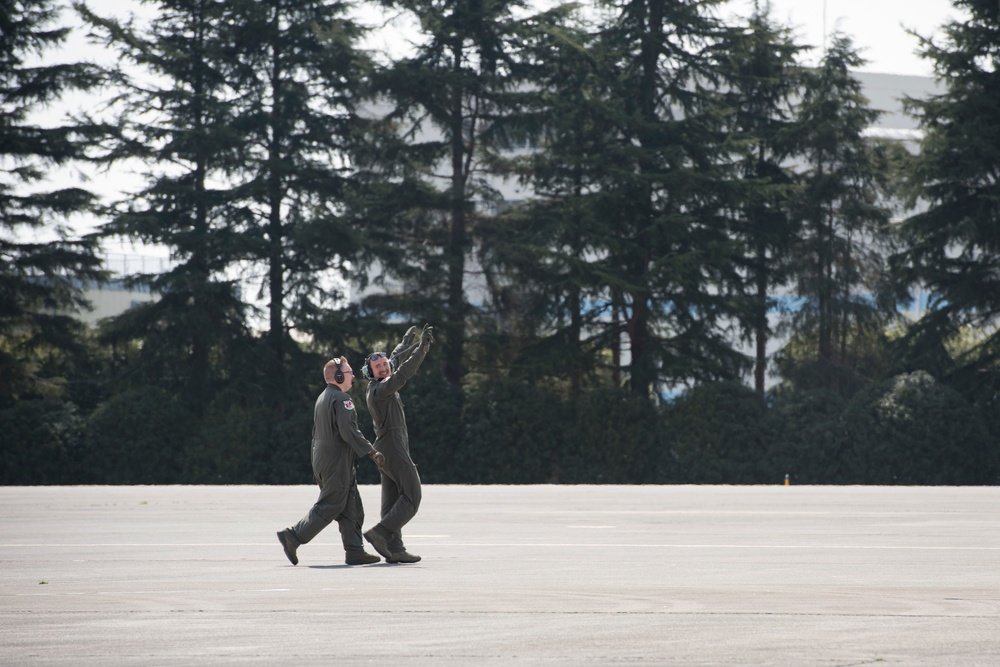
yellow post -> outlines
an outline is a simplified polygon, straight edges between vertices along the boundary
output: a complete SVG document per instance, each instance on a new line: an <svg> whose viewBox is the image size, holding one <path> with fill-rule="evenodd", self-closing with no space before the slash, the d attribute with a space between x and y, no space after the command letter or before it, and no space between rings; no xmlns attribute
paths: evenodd
<svg viewBox="0 0 1000 667"><path fill-rule="evenodd" d="M789 486L790 484L790 478L789 474L786 474L784 480L784 484L785 486Z"/></svg>

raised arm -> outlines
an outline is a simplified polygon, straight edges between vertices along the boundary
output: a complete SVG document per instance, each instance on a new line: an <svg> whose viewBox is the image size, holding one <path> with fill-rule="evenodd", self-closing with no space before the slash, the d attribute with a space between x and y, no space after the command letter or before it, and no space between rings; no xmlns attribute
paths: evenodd
<svg viewBox="0 0 1000 667"><path fill-rule="evenodd" d="M419 344L418 340L415 344L413 340L417 330L417 326L410 326L399 343L395 347L390 355L390 358L404 357L409 355L407 354L404 355L404 351L410 348L414 348Z"/></svg>
<svg viewBox="0 0 1000 667"><path fill-rule="evenodd" d="M376 395L381 396L399 391L416 372L419 368L427 354L433 341L433 327L429 325L424 325L419 341L413 343L402 351L406 356L400 355L403 361L389 378L379 383L374 390Z"/></svg>

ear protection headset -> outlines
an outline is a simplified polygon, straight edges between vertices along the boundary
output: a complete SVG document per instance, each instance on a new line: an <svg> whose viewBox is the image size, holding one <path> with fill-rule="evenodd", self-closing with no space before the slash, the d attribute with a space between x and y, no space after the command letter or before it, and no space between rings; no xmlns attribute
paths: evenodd
<svg viewBox="0 0 1000 667"><path fill-rule="evenodd" d="M343 383L345 379L345 375L341 367L342 363L342 358L338 357L333 360L335 362L336 366L334 377L335 382L339 384Z"/></svg>
<svg viewBox="0 0 1000 667"><path fill-rule="evenodd" d="M365 363L362 368L362 374L364 378L370 380L374 378L371 368L371 362L380 357L387 357L386 352L376 352L367 356ZM395 360L389 357L389 366L391 371L395 373Z"/></svg>

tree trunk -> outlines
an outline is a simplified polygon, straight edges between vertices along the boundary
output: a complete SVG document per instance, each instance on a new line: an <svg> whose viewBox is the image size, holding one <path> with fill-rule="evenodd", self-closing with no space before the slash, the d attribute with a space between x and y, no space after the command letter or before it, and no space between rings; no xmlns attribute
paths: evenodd
<svg viewBox="0 0 1000 667"><path fill-rule="evenodd" d="M462 91L458 87L453 94L451 117L451 196L450 229L447 253L447 301L445 355L445 378L454 385L461 385L464 377L463 367L465 316L464 276L467 218L465 206L465 169L464 116L462 106ZM461 44L455 46L454 60L456 69L461 67Z"/></svg>

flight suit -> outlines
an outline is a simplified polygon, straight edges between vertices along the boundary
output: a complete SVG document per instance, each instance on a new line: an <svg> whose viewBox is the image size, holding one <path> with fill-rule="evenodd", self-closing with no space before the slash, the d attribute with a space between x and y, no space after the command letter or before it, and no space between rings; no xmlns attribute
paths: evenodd
<svg viewBox="0 0 1000 667"><path fill-rule="evenodd" d="M374 447L385 456L385 465L381 477L381 526L391 534L386 540L390 551L396 553L405 551L400 530L417 514L421 500L421 484L417 469L410 456L407 428L403 404L399 392L416 372L426 357L429 347L416 343L406 346L400 343L390 356L396 360L402 359L394 373L387 378L371 380L367 389L366 398L376 436Z"/></svg>
<svg viewBox="0 0 1000 667"><path fill-rule="evenodd" d="M344 548L348 555L364 553L361 529L364 519L363 507L357 484L355 465L358 457L367 456L373 451L373 447L359 430L357 414L350 396L335 385L328 385L315 402L311 459L315 481L321 489L319 497L306 516L290 529L296 539L303 544L307 543L335 519L338 523Z"/></svg>

